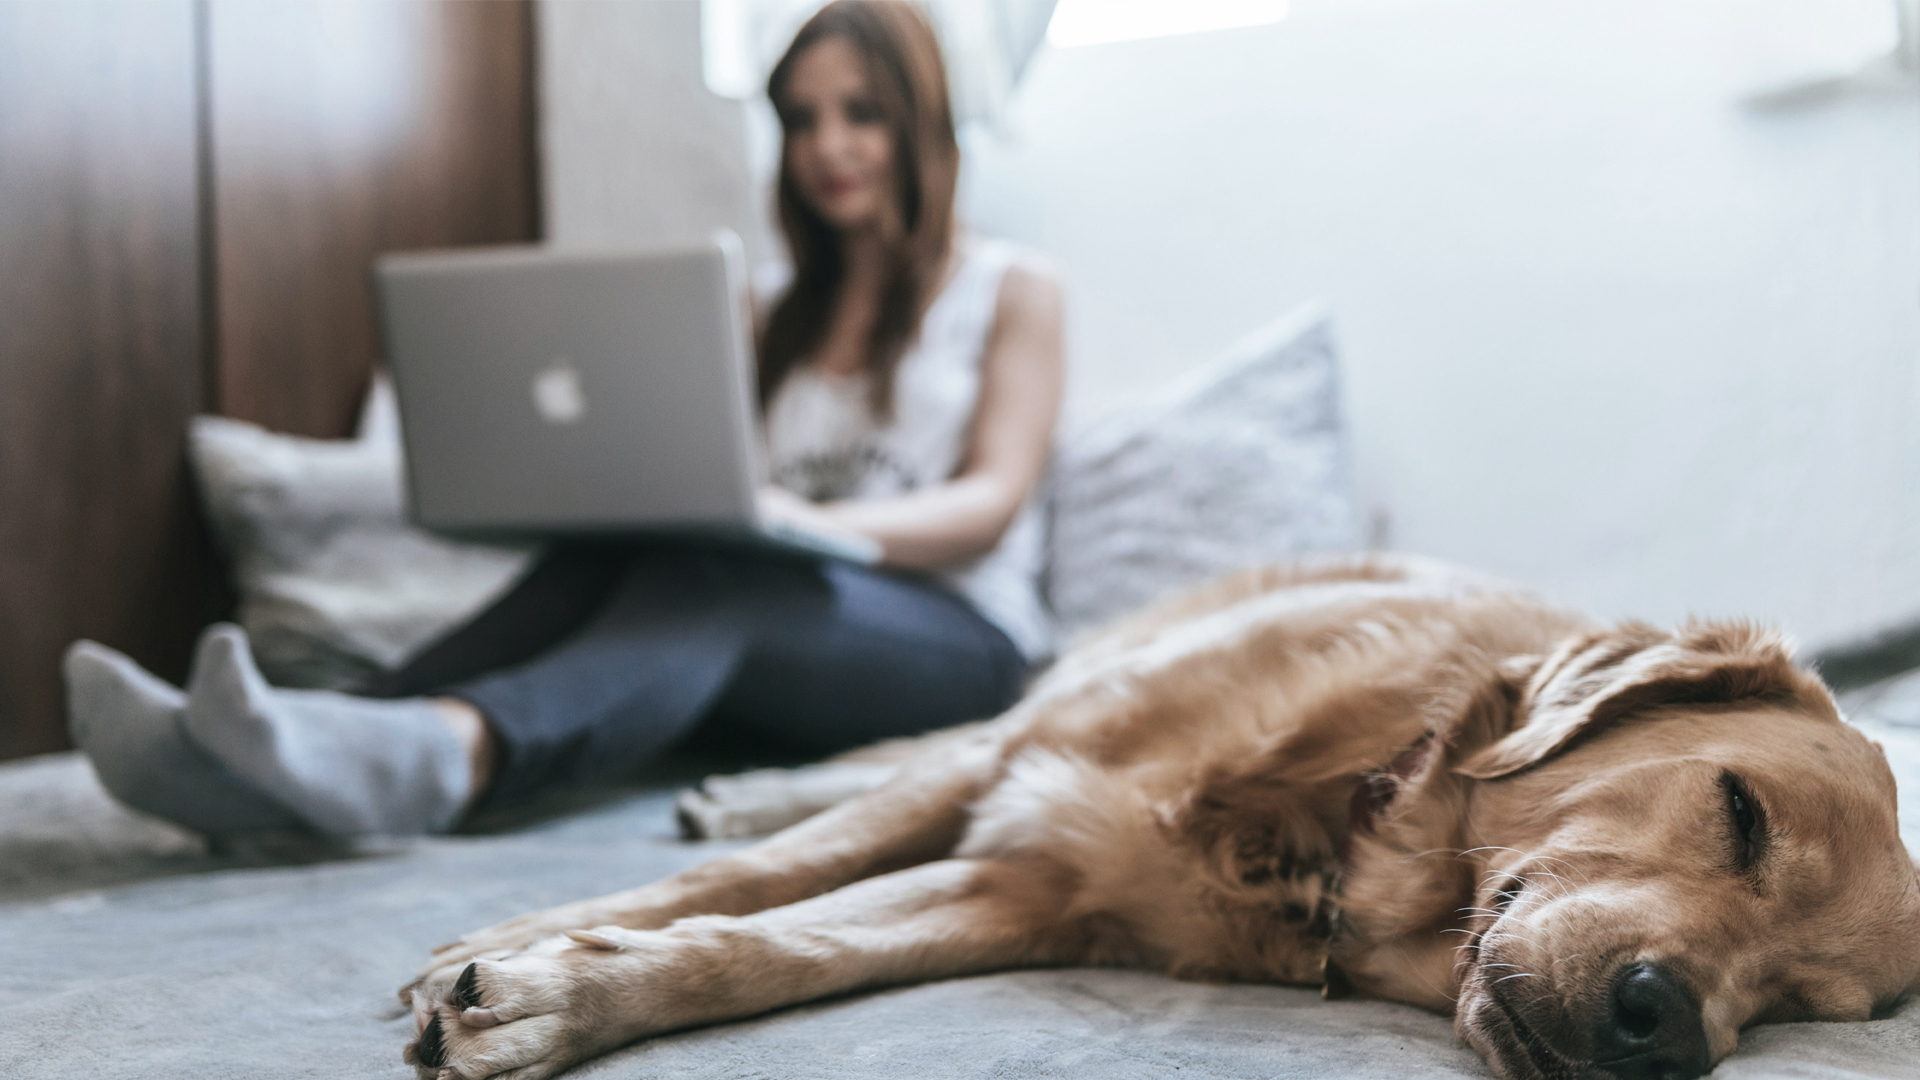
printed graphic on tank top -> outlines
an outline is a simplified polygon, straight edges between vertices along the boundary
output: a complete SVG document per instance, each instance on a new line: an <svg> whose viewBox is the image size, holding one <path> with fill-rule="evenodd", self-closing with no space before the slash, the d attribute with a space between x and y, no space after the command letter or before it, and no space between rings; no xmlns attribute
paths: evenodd
<svg viewBox="0 0 1920 1080"><path fill-rule="evenodd" d="M893 418L883 424L871 413L867 375L839 376L799 367L787 376L767 408L765 430L773 483L813 501L894 496L952 478L964 457L980 393L984 353L993 324L1001 281L1019 252L1011 244L972 237L961 241L960 265L924 315L919 336L896 370ZM993 550L937 574L1004 632L1029 659L1043 658L1051 649L1051 627L1038 593L1043 537L1037 503L1030 497Z"/></svg>

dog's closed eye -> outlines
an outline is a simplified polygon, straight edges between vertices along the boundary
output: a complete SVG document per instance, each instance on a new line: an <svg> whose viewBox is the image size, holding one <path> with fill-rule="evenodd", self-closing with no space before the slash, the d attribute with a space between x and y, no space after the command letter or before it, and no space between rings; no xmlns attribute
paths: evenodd
<svg viewBox="0 0 1920 1080"><path fill-rule="evenodd" d="M1731 840L1731 866L1737 873L1752 876L1764 851L1766 838L1765 819L1760 807L1743 780L1729 771L1720 777Z"/></svg>

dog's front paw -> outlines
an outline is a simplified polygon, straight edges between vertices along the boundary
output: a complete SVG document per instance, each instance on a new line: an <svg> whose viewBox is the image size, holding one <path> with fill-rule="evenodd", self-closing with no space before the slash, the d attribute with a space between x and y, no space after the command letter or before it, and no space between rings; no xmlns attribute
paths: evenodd
<svg viewBox="0 0 1920 1080"><path fill-rule="evenodd" d="M618 974L605 970L632 941L633 933L613 926L573 932L538 942L523 952L469 962L462 968L444 968L418 982L411 993L417 1036L403 1051L403 1061L415 1066L422 1080L541 1080L638 1036L646 1027L635 1002L623 999Z"/></svg>

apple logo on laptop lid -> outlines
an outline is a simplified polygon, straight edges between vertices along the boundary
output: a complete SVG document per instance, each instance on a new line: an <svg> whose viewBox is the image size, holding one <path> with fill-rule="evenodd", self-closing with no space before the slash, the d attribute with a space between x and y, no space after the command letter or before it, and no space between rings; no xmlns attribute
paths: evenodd
<svg viewBox="0 0 1920 1080"><path fill-rule="evenodd" d="M554 362L535 375L532 382L532 397L536 410L543 420L556 425L565 425L579 422L585 414L585 398L578 372L566 358L556 358Z"/></svg>

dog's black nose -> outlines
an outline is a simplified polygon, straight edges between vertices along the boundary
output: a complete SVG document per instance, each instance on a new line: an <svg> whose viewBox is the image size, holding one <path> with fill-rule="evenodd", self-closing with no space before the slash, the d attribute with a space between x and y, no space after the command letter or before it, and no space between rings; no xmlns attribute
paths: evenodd
<svg viewBox="0 0 1920 1080"><path fill-rule="evenodd" d="M1639 963L1624 967L1613 980L1607 1013L1602 1016L1595 1032L1594 1064L1622 1080L1690 1080L1709 1071L1710 1055L1699 1003L1687 983L1661 964Z"/></svg>

